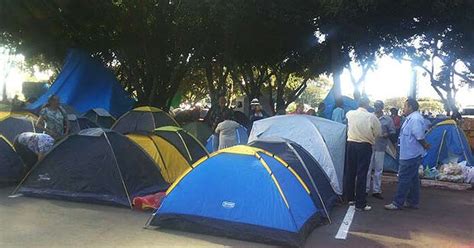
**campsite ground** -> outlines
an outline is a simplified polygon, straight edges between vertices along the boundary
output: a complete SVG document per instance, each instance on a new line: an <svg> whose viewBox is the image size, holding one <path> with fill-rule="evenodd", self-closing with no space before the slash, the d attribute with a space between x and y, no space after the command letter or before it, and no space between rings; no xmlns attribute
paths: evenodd
<svg viewBox="0 0 474 248"><path fill-rule="evenodd" d="M4 186L0 191L0 247L163 247L215 247L219 246L242 247L255 247L264 245L223 238L168 230L147 230L142 228L150 214L121 208L97 205L22 197L6 198L13 188ZM430 188L423 188L421 209L390 212L383 209L383 204L390 200L382 201L369 197L369 202L375 208L370 212L356 212L347 240L338 240L334 239L348 206L337 206L332 213L333 224L316 228L308 238L306 247L474 247L474 218L472 210L474 206L474 195L472 190L464 191L454 191ZM385 184L385 197L393 196L395 184Z"/></svg>

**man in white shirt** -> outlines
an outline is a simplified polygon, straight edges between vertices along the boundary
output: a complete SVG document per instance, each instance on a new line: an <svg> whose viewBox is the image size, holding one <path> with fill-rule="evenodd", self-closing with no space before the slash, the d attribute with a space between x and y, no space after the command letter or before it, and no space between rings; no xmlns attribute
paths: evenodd
<svg viewBox="0 0 474 248"><path fill-rule="evenodd" d="M377 137L381 135L381 124L377 117L373 114L368 112L369 104L369 100L365 98L362 98L359 103L359 108L356 110L349 111L346 115L348 125L347 164L347 171L345 174L346 180L345 185L345 194L350 204L355 203L356 210L363 211L368 211L372 208L367 204L366 195L366 188L367 176L372 153L372 147L374 144Z"/></svg>

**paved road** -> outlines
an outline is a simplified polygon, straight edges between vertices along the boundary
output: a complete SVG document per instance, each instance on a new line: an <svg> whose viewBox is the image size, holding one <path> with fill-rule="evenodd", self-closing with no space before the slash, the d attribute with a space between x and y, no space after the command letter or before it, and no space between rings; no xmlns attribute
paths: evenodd
<svg viewBox="0 0 474 248"><path fill-rule="evenodd" d="M167 230L147 230L142 228L150 214L116 207L22 197L14 198L6 198L12 188L0 188L0 247L145 247L264 247L264 245L217 237ZM423 188L422 193L422 205L420 210L406 210L395 212L389 212L382 209L384 201L368 198L374 207L373 211L364 213L356 212L347 240L335 240L334 237L345 214L348 206L337 206L332 213L333 223L315 229L308 239L305 247L474 247L474 197L474 191L453 191ZM385 185L387 196L392 196L394 189L394 185Z"/></svg>

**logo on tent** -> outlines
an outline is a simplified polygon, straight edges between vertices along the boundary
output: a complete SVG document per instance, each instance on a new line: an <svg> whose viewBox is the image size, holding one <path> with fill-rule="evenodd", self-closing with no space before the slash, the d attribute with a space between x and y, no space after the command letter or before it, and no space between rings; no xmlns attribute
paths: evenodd
<svg viewBox="0 0 474 248"><path fill-rule="evenodd" d="M38 181L49 181L50 179L49 174L47 173L45 174L40 174L38 177Z"/></svg>
<svg viewBox="0 0 474 248"><path fill-rule="evenodd" d="M235 202L225 201L222 202L222 207L229 209L231 209L235 207Z"/></svg>

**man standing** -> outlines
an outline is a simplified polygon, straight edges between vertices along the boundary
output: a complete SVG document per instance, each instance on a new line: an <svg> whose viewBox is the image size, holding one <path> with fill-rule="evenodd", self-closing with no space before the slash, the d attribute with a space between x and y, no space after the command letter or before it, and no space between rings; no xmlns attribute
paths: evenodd
<svg viewBox="0 0 474 248"><path fill-rule="evenodd" d="M371 188L371 181L372 183L372 196L378 199L383 199L382 195L381 186L381 182L384 162L385 154L389 140L390 135L396 134L395 127L391 117L384 115L383 111L384 107L384 103L378 100L374 103L375 115L379 120L381 125L382 135L377 137L375 143L373 147L373 151L367 177L367 181L366 192L369 193ZM372 170L375 170L372 178Z"/></svg>
<svg viewBox="0 0 474 248"><path fill-rule="evenodd" d="M398 114L398 109L396 108L392 108L390 109L391 115L391 117L395 127L396 133L396 134L391 137L392 142L394 142L394 143L398 142L398 138L400 133L401 123L402 125L402 120L400 116Z"/></svg>
<svg viewBox="0 0 474 248"><path fill-rule="evenodd" d="M429 149L430 145L424 140L425 136L425 130L423 116L418 112L419 106L418 102L414 99L409 98L405 103L404 108L404 113L407 117L401 128L400 135L400 154L397 191L391 204L385 205L385 209L390 210L399 210L403 207L417 209L419 204L420 184L418 170L426 149Z"/></svg>
<svg viewBox="0 0 474 248"><path fill-rule="evenodd" d="M324 114L326 107L326 106L324 102L321 102L318 106L317 115L318 117L325 118L325 112Z"/></svg>
<svg viewBox="0 0 474 248"><path fill-rule="evenodd" d="M345 192L350 204L353 204L355 199L355 204L356 210L363 211L368 211L372 208L367 204L366 197L366 189L367 177L372 151L372 145L375 143L376 137L380 136L381 132L381 124L375 115L368 112L369 104L369 100L366 98L362 98L359 103L359 109L350 111L346 115L348 124L347 165L347 172L346 177Z"/></svg>
<svg viewBox="0 0 474 248"><path fill-rule="evenodd" d="M336 122L338 122L344 124L345 124L346 120L343 107L343 103L341 99L337 99L336 102L336 108L333 110L331 119Z"/></svg>
<svg viewBox="0 0 474 248"><path fill-rule="evenodd" d="M224 120L223 116L225 112L229 113L232 118L233 114L233 111L226 106L227 102L226 98L224 96L220 96L218 101L218 105L216 106L212 106L205 118L205 121L211 126L212 130L216 130L215 129L220 122L224 121Z"/></svg>

